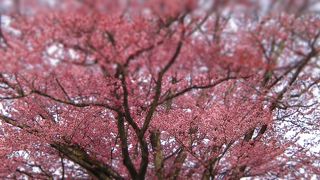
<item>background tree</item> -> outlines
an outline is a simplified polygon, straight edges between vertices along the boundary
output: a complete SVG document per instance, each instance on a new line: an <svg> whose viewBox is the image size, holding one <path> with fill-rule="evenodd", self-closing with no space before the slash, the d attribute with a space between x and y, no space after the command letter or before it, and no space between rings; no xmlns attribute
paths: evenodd
<svg viewBox="0 0 320 180"><path fill-rule="evenodd" d="M39 1L3 1L0 37L0 92L1 118L0 174L1 178L31 178L42 179L63 178L126 179L187 179L239 179L243 177L278 178L319 178L319 147L319 139L309 139L302 143L300 137L319 134L319 52L320 19L317 11L318 1L235 1L185 0L113 1L109 0Z"/></svg>

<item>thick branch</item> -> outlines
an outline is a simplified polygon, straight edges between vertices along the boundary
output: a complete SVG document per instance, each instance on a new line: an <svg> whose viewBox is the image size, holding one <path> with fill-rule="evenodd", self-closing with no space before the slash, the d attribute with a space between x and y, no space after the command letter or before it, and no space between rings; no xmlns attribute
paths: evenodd
<svg viewBox="0 0 320 180"><path fill-rule="evenodd" d="M67 145L59 143L52 143L51 146L52 147L56 149L67 157L74 162L78 164L84 168L92 175L99 179L123 179L119 174L110 167L92 158L83 150L74 146Z"/></svg>
<svg viewBox="0 0 320 180"><path fill-rule="evenodd" d="M297 68L291 79L289 80L288 84L277 96L275 100L271 106L271 110L273 110L275 109L278 102L282 99L284 94L288 91L289 87L290 87L294 84L305 67L310 61L312 58L316 56L318 52L314 49L301 61L301 62Z"/></svg>
<svg viewBox="0 0 320 180"><path fill-rule="evenodd" d="M164 177L164 169L163 171L164 163L164 159L163 155L162 150L160 139L160 132L158 131L155 131L151 132L150 138L153 151L154 151L154 160L155 172L158 179L158 180L162 180Z"/></svg>
<svg viewBox="0 0 320 180"><path fill-rule="evenodd" d="M156 90L155 95L155 96L152 103L151 104L149 111L148 111L146 116L145 121L141 130L141 136L145 136L144 135L147 129L148 128L155 110L158 105L159 99L160 99L162 84L162 80L164 75L174 63L175 61L178 57L180 53L182 46L182 41L179 42L174 54L170 60L166 65L158 74L158 76L155 89Z"/></svg>
<svg viewBox="0 0 320 180"><path fill-rule="evenodd" d="M122 119L123 120L118 120L118 128L120 136L120 139L123 144L122 143L124 149L122 151L126 153L124 156L124 161L127 165L126 166L128 169L133 179L136 176L142 179L144 179L147 169L149 161L148 159L149 155L148 149L148 145L144 137L139 135L141 131L140 129L132 117L130 111L129 103L128 101L129 95L127 86L125 77L126 78L123 67L119 65L117 70L121 72L120 73L119 79L120 78L123 91L123 102L124 112L125 110L124 116L128 122L134 130L138 138L140 145L141 153L141 160L139 173L137 176L136 172L137 173L135 168L132 163L129 155L126 151L128 150L127 143L127 138L125 134L121 134L123 130L121 129L120 131L120 128L124 128L123 122L120 122L124 120Z"/></svg>
<svg viewBox="0 0 320 180"><path fill-rule="evenodd" d="M112 110L116 112L120 112L118 108L114 107L111 106L104 103L77 103L70 101L68 101L54 97L50 95L37 90L32 90L31 93L32 95L33 93L41 96L44 97L48 98L59 103L60 103L77 107L83 107L94 106L108 108L106 109Z"/></svg>
<svg viewBox="0 0 320 180"><path fill-rule="evenodd" d="M234 76L230 77L228 75L228 77L218 80L215 82L211 84L205 85L194 85L186 88L172 95L168 96L164 99L158 103L158 105L163 104L165 102L180 96L185 94L186 93L191 91L194 90L207 89L212 88L226 81L234 79L237 79L237 77L232 77Z"/></svg>
<svg viewBox="0 0 320 180"><path fill-rule="evenodd" d="M53 142L49 145L57 150L70 160L78 164L85 169L92 175L96 177L98 179L123 179L117 172L107 165L103 164L100 162L90 157L84 150L79 148L75 146L63 144L58 142ZM33 135L38 136L39 131L30 129L30 127L24 124L19 123L18 121L6 116L2 115L0 115L0 119L7 123L11 125L27 131L29 134Z"/></svg>
<svg viewBox="0 0 320 180"><path fill-rule="evenodd" d="M134 121L131 115L129 105L129 95L126 80L126 78L123 67L120 64L118 67L118 71L120 71L120 77L119 77L121 81L121 86L123 90L123 105L125 113L125 116L127 121L132 127L135 131L138 136L140 132L140 128L138 126Z"/></svg>
<svg viewBox="0 0 320 180"><path fill-rule="evenodd" d="M122 154L123 158L123 162L130 174L132 179L136 179L138 178L138 174L136 169L134 165L133 164L132 160L131 160L129 152L128 147L127 135L125 131L125 127L124 120L122 114L118 114L118 118L117 116L118 121L117 123L119 136L121 143Z"/></svg>

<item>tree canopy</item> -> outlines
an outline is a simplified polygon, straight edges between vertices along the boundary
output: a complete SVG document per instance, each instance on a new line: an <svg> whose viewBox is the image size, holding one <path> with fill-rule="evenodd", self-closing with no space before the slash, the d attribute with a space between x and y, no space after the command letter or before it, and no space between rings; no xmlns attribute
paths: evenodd
<svg viewBox="0 0 320 180"><path fill-rule="evenodd" d="M239 179L243 177L268 179L281 178L320 178L319 136L320 132L319 84L320 80L319 42L320 30L319 2L315 0L259 0L255 1L243 0L95 0L46 1L42 0L14 1L1 0L0 57L0 160L0 178L18 179L63 179L68 178L95 179Z"/></svg>

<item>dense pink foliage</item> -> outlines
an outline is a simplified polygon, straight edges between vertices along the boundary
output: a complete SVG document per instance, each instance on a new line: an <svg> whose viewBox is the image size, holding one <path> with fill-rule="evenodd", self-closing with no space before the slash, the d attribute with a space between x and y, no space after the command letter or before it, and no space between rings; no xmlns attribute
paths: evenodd
<svg viewBox="0 0 320 180"><path fill-rule="evenodd" d="M243 177L278 178L319 178L319 140L315 139L302 143L299 139L304 134L320 134L319 109L318 103L320 78L318 54L319 48L320 23L319 14L311 8L318 1L284 1L278 2L273 0L257 1L139 0L126 1L98 0L51 1L27 1L14 1L10 4L2 0L4 12L1 16L2 24L0 34L0 131L0 178L50 179L55 178L132 179L237 179ZM318 147L315 153L311 148Z"/></svg>

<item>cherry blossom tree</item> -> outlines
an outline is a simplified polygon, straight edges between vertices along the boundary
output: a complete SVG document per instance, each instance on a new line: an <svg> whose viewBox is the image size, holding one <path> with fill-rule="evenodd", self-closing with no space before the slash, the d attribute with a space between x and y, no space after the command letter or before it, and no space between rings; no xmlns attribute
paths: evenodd
<svg viewBox="0 0 320 180"><path fill-rule="evenodd" d="M211 0L141 0L121 1L101 0L47 1L35 0L25 1L19 0L11 1L1 0L0 61L0 178L19 179L63 179L67 178L92 179L239 179L243 177L271 179L278 178L320 178L320 163L319 144L319 139L309 138L302 142L302 136L315 137L320 134L319 111L319 53L320 20L316 0L253 1Z"/></svg>

